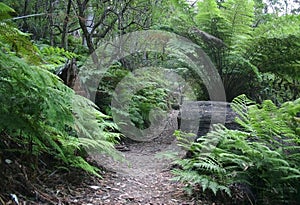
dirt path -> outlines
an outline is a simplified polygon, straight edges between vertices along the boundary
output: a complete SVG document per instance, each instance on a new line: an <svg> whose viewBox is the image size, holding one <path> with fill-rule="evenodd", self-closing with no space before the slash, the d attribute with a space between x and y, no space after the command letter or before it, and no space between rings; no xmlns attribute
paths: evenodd
<svg viewBox="0 0 300 205"><path fill-rule="evenodd" d="M180 157L184 156L186 152L180 149L173 134L177 128L176 111L166 122L162 123L160 135L147 142L138 142L128 141L124 143L129 149L121 153L127 162L117 162L106 156L96 155L88 160L96 166L103 166L105 171L101 171L102 179L78 169L73 168L67 169L63 167L53 167L49 168L45 162L50 159L46 158L40 160L42 165L38 171L32 176L32 169L22 165L20 161L16 160L10 164L5 164L7 167L2 175L7 177L9 185L5 193L0 193L0 204L11 204L12 196L17 196L21 204L46 204L103 205L166 205L188 205L221 204L212 202L211 198L201 195L197 195L198 199L187 197L183 191L184 185L178 182L170 181L173 177L170 170L172 166L171 160L157 157L163 153L177 152ZM210 115L212 111L205 108L200 107L199 116L205 119L210 119L204 117ZM230 118L226 119L226 124L231 125L234 118L232 113ZM28 176L35 177L33 180ZM203 127L202 131L206 131Z"/></svg>
<svg viewBox="0 0 300 205"><path fill-rule="evenodd" d="M177 124L175 119L172 119L171 124L169 121L169 126L162 133L159 137L148 142L129 142L125 143L129 150L122 153L127 161L126 163L117 162L102 156L95 157L95 160L109 170L104 179L104 188L97 194L98 200L93 203L117 205L120 204L142 204L140 205L163 204L169 205L176 204L197 204L189 200L187 200L182 190L183 186L184 185L177 182L171 181L172 175L170 172L171 164L171 160L164 158L158 157L160 154L168 152L179 152L180 154L184 154L177 145L175 137L172 134L176 128Z"/></svg>

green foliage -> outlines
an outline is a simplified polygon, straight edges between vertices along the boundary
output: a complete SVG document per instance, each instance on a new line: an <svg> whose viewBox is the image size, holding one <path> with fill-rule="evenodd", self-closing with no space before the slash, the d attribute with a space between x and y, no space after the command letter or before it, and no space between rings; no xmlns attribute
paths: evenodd
<svg viewBox="0 0 300 205"><path fill-rule="evenodd" d="M259 95L254 97L257 99L271 99L278 104L287 101L299 98L299 82L300 76L299 59L298 55L300 51L299 38L300 31L299 26L300 19L298 15L287 15L278 17L259 25L254 31L253 35L254 35L253 39L248 42L252 45L247 49L249 62L255 65L262 74L261 79L255 84L256 90L260 90Z"/></svg>
<svg viewBox="0 0 300 205"><path fill-rule="evenodd" d="M228 47L230 52L239 52L243 51L242 47L246 45L245 43L251 36L252 30L251 26L254 20L254 5L253 1L233 0L225 1L221 3L217 4L216 0L206 0L198 2L198 9L196 17L195 15L196 23L197 27L201 30L205 31L210 34L224 41L224 42Z"/></svg>
<svg viewBox="0 0 300 205"><path fill-rule="evenodd" d="M107 114L111 114L110 106L112 98L113 93L117 85L129 72L129 71L122 67L121 64L117 63L113 65L112 65L103 76L99 84L95 102L98 107L99 107L101 111Z"/></svg>
<svg viewBox="0 0 300 205"><path fill-rule="evenodd" d="M131 105L130 106L129 111L131 119L131 120L136 126L137 127L141 129L144 129L150 126L151 122L150 121L150 111L156 109L164 110L168 110L168 94L166 90L167 89L162 88L161 89L159 84L155 82L147 82L145 88L139 91L133 96Z"/></svg>
<svg viewBox="0 0 300 205"><path fill-rule="evenodd" d="M47 0L16 1L4 0L16 10L23 17L31 13L40 14L42 16L26 17L15 21L23 31L33 33L32 39L48 43L54 46L60 46L81 54L87 54L88 49L90 53L104 40L108 40L112 37L135 31L152 28L173 32L192 40L196 44L201 46L210 57L217 69L225 85L228 101L230 101L239 94L244 93L252 97L257 97L254 90L259 89L267 95L266 89L273 90L277 88L268 87L267 82L260 81L261 73L266 72L276 73L286 81L292 82L287 77L299 80L299 62L298 58L299 48L299 15L278 15L267 13L266 8L271 6L275 8L283 2L277 1L247 0L229 0L223 1L205 0L194 2L182 0L160 1L149 0L143 1L129 1L122 4L112 1L105 1L101 7L96 1L89 1L88 6L71 1L59 1L49 5ZM203 99L208 98L205 94L205 89L201 83L201 80L189 78L195 88L195 92ZM16 47L16 53L39 53L28 48L20 52L14 39L13 35L7 47ZM93 19L91 25L79 25L80 20L89 18ZM2 7L4 19L9 20L6 14L13 12L10 8ZM136 60L131 60L125 68L135 68ZM194 28L206 32L204 36L194 33ZM59 56L49 60L59 64L61 60ZM162 64L167 63L161 54L162 59L156 59ZM262 99L277 98L273 95ZM280 10L281 14L285 13L282 6ZM218 40L216 45L211 39ZM189 65L180 66L187 69ZM42 15L50 12L53 15ZM86 32L91 28L93 32ZM264 83L265 87L259 85ZM10 35L4 38L9 39ZM294 97L287 100L294 100Z"/></svg>
<svg viewBox="0 0 300 205"><path fill-rule="evenodd" d="M38 48L31 43L28 39L29 35L22 32L14 28L7 24L2 22L0 25L0 37L1 45L3 46L2 49L6 52L10 52L16 56L24 58L24 60L33 64L39 64L41 61L41 57L40 59Z"/></svg>
<svg viewBox="0 0 300 205"><path fill-rule="evenodd" d="M10 19L13 13L14 15L15 11L15 10L5 4L1 2L0 3L0 21L7 20L5 19Z"/></svg>
<svg viewBox="0 0 300 205"><path fill-rule="evenodd" d="M54 72L57 68L57 67L61 67L65 64L68 59L77 58L80 56L72 52L66 51L64 48L54 47L46 45L39 45L40 49L40 54L45 64L44 63L43 67L50 71Z"/></svg>
<svg viewBox="0 0 300 205"><path fill-rule="evenodd" d="M269 99L280 99L279 102L287 100L295 100L299 95L299 89L297 89L299 80L299 64L298 59L299 47L299 15L286 15L277 17L266 14L258 10L263 8L263 3L260 1L253 1L233 0L216 2L212 0L205 0L198 3L198 9L195 17L196 27L222 40L225 46L221 47L217 44L214 44L206 38L201 37L199 43L199 36L196 36L196 40L211 58L223 80L227 96L228 101L243 93L253 97L258 101ZM276 74L275 82L266 80L266 76ZM287 92L278 93L278 88L287 90ZM284 86L278 86L278 84L284 84Z"/></svg>
<svg viewBox="0 0 300 205"><path fill-rule="evenodd" d="M8 138L0 140L1 151L5 154L14 153L22 153L25 159L37 166L35 159L44 154L52 156L69 166L76 166L99 176L97 168L92 166L85 161L84 156L76 154L84 148L86 151L95 150L99 153L105 153L115 157L119 157L113 146L115 141L120 136L111 130L116 129L116 125L108 121L108 116L104 115L98 111L93 103L83 97L75 95L74 91L65 86L57 76L37 65L31 66L23 60L27 58L28 53L19 53L16 57L16 53L3 48L0 52L0 130L1 136L8 136ZM31 43L16 29L10 26L4 33L4 27L0 27L0 37L5 33L5 36L15 36L16 39L22 38L26 42L20 44L19 51L26 51L28 45L33 47ZM63 54L67 57L73 57L67 55L74 55L61 49L49 48L52 52L46 54L50 56L55 52ZM1 38L1 45L7 45L11 39ZM13 150L12 147L18 147Z"/></svg>
<svg viewBox="0 0 300 205"><path fill-rule="evenodd" d="M175 15L172 15L170 19L172 24L172 28L176 30L182 28L187 28L187 26L191 26L193 23L192 18L194 9L187 1L183 0L171 0L170 3L171 11L172 9ZM186 24L187 22L188 24L188 25Z"/></svg>
<svg viewBox="0 0 300 205"><path fill-rule="evenodd" d="M161 2L160 5L153 8L154 12L152 29L164 30L169 32L173 32L182 36L188 37L190 28L194 26L194 22L193 18L195 10L195 8L189 4L190 3L184 0L170 0L172 1Z"/></svg>
<svg viewBox="0 0 300 205"><path fill-rule="evenodd" d="M37 47L32 44L29 40L29 35L20 31L6 21L0 21L0 43L2 51L10 53L25 59L27 61L34 64L38 64L41 60L41 59L38 54L38 50ZM9 13L4 13L9 11L1 10L0 12L0 16L5 15L9 15Z"/></svg>
<svg viewBox="0 0 300 205"><path fill-rule="evenodd" d="M68 88L62 83L58 77L43 69L29 66L18 58L5 54L1 51L0 72L0 79L1 83L0 90L1 98L0 103L1 107L0 112L1 116L0 123L1 125L0 130L6 132L11 136L14 143L20 144L23 148L17 152L26 150L24 154L30 158L45 153L55 156L65 163L82 168L97 175L97 169L88 164L81 156L76 156L76 152L83 147L87 150L91 149L95 149L99 152L104 152L116 156L117 155L113 147L113 139L115 139L115 134L110 134L109 127L115 126L111 124L103 124L103 119L107 118L107 116L100 114L89 101L79 96L76 96L73 91ZM74 118L73 112L76 117Z"/></svg>
<svg viewBox="0 0 300 205"><path fill-rule="evenodd" d="M295 116L300 112L300 103L299 99L293 102L288 102L278 108L269 100L264 102L260 105L255 104L244 96L240 96L234 99L232 107L239 115L236 122L243 128L240 130L229 130L221 125L216 125L213 131L202 137L197 141L185 146L189 146L192 153L192 157L187 159L178 160L178 164L181 165L181 169L173 171L177 175L176 179L189 183L193 187L200 184L203 190L210 189L215 193L219 190L230 194L230 188L235 185L239 184L250 187L251 192L246 194L256 196L259 204L296 203L300 185L294 182L300 179L299 134L299 122Z"/></svg>
<svg viewBox="0 0 300 205"><path fill-rule="evenodd" d="M227 45L231 47L233 52L243 51L243 46L245 46L245 42L251 37L252 30L252 26L254 19L254 4L253 0L227 0L222 4L222 8L221 10L225 20L226 20L226 30L227 36L229 33L229 38L224 40Z"/></svg>
<svg viewBox="0 0 300 205"><path fill-rule="evenodd" d="M288 15L275 18L274 20L261 25L256 29L254 34L255 38L251 42L252 46L250 51L248 52L252 54L251 60L254 64L258 65L259 69L263 72L272 72L278 75L285 76L287 75L295 79L299 80L299 70L300 72L298 54L300 49L299 40L300 29L299 27L300 17L295 15Z"/></svg>
<svg viewBox="0 0 300 205"><path fill-rule="evenodd" d="M121 138L121 134L113 131L118 129L117 125L111 121L111 117L101 113L101 112L97 111L97 107L92 102L85 98L80 96L76 95L76 97L73 101L72 106L72 110L75 116L74 124L74 128L79 138L80 143L87 151L97 153L95 154L103 153L111 155L116 158L122 159L118 155L114 149L113 145Z"/></svg>
<svg viewBox="0 0 300 205"><path fill-rule="evenodd" d="M96 101L102 109L104 111L107 113L111 113L110 107L111 101L117 85L121 85L128 90L122 92L123 98L130 101L130 103L120 102L120 103L128 113L121 113L127 117L125 118L130 117L131 122L138 128L144 129L150 126L151 111L155 109L165 110L169 109L168 105L170 104L172 99L171 94L167 88L167 82L164 81L160 72L164 69L157 69L156 75L154 77L153 72L145 70L141 73L134 76L129 74L129 70L125 69L120 65L116 64L116 65L111 66L102 79L99 86L98 97L97 95ZM132 89L135 90L132 94ZM116 110L115 110L117 112L121 112Z"/></svg>
<svg viewBox="0 0 300 205"><path fill-rule="evenodd" d="M207 33L206 35L202 34L194 34L197 43L201 45L204 50L209 56L223 80L228 102L237 96L244 93L251 93L252 84L259 79L259 73L256 65L251 62L247 54L247 49L250 45L248 42L252 39L254 18L254 1L233 0L217 2L217 1L211 0L199 1L197 13L195 16L196 27L201 30Z"/></svg>
<svg viewBox="0 0 300 205"><path fill-rule="evenodd" d="M288 76L282 76L274 74L274 73L267 72L261 74L261 80L254 84L253 87L254 88L256 87L259 92L252 92L255 93L251 96L260 102L264 100L269 99L273 101L276 105L280 105L287 101L292 100L294 100L300 97L300 81L292 77Z"/></svg>
<svg viewBox="0 0 300 205"><path fill-rule="evenodd" d="M218 6L216 1L214 0L207 0L203 1L199 1L197 5L198 9L198 13L195 17L197 25L197 27L204 31L221 39L224 39L226 34L225 33L225 19L223 15L222 17L221 11Z"/></svg>

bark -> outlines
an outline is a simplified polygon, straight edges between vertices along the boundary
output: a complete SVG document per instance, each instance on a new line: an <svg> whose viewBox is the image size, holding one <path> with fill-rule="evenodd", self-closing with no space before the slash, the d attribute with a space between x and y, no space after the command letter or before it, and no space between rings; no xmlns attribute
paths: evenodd
<svg viewBox="0 0 300 205"><path fill-rule="evenodd" d="M50 45L53 46L54 46L54 39L53 26L54 22L53 21L53 14L54 10L53 5L54 7L54 1L52 0L50 0L49 10L49 14L51 15L48 15L49 21L49 35Z"/></svg>
<svg viewBox="0 0 300 205"><path fill-rule="evenodd" d="M85 13L87 6L88 0L86 0L82 2L79 0L77 0L78 10L78 18L80 27L83 33L83 37L85 38L90 55L91 54L93 62L96 64L98 64L98 58L96 54L95 53L95 48L93 44L92 37L92 33L89 32L87 27L86 24L86 18Z"/></svg>
<svg viewBox="0 0 300 205"><path fill-rule="evenodd" d="M66 16L64 20L62 32L61 47L67 50L68 48L68 40L67 40L69 28L69 17L71 9L72 1L73 0L68 0L67 8L66 12Z"/></svg>
<svg viewBox="0 0 300 205"><path fill-rule="evenodd" d="M23 11L23 14L21 15L26 16L27 15L28 7L30 0L25 0ZM23 31L28 31L28 25L26 19L23 19L23 23L22 27Z"/></svg>

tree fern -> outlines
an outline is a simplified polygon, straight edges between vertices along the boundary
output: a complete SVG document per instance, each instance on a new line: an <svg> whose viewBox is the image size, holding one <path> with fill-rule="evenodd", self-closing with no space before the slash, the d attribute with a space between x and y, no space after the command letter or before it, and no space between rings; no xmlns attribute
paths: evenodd
<svg viewBox="0 0 300 205"><path fill-rule="evenodd" d="M254 19L254 4L253 0L226 0L222 5L222 14L226 20L227 24L226 28L228 29L227 33L231 35L230 36L228 40L228 45L232 47L234 51L238 51L238 50L242 51L242 47L251 35L252 31L252 26Z"/></svg>
<svg viewBox="0 0 300 205"><path fill-rule="evenodd" d="M197 27L204 31L205 31L210 34L223 40L227 37L225 33L225 29L226 21L224 17L222 16L221 11L218 7L217 2L214 0L205 0L203 1L199 1L197 5L198 9L197 14L195 17L195 22L196 20Z"/></svg>

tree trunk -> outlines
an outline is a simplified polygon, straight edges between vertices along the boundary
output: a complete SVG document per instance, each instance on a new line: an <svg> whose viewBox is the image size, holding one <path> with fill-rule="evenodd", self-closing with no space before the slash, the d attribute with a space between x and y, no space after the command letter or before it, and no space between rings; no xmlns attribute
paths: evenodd
<svg viewBox="0 0 300 205"><path fill-rule="evenodd" d="M50 0L49 11L49 16L48 14L49 22L49 35L50 45L53 46L54 46L54 41L53 26L54 25L53 18L53 14L54 10L53 5L54 7L54 1L52 0Z"/></svg>
<svg viewBox="0 0 300 205"><path fill-rule="evenodd" d="M62 32L61 47L67 50L68 48L68 37L69 27L68 29L69 25L69 17L71 9L72 0L68 0L66 14L66 16L64 20Z"/></svg>
<svg viewBox="0 0 300 205"><path fill-rule="evenodd" d="M23 11L23 14L21 15L26 16L27 15L28 7L30 0L25 0ZM28 26L26 18L24 18L23 21L22 30L26 32L28 32Z"/></svg>
<svg viewBox="0 0 300 205"><path fill-rule="evenodd" d="M77 0L78 10L78 16L79 24L83 33L83 36L86 41L87 46L90 54L92 57L93 62L96 64L98 64L98 58L94 51L95 51L95 49L92 40L92 33L89 33L88 29L86 25L86 17L84 13L86 11L88 0L85 0L85 1L81 3L80 0Z"/></svg>

